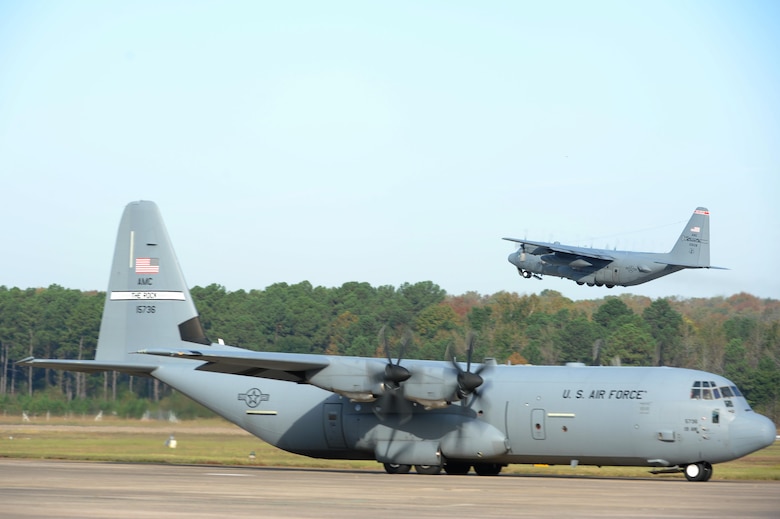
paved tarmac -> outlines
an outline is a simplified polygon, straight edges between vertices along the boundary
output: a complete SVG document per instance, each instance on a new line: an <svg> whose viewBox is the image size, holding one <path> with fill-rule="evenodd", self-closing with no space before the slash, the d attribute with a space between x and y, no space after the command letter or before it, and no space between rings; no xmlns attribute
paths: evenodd
<svg viewBox="0 0 780 519"><path fill-rule="evenodd" d="M0 459L0 517L5 519L26 518L210 518L214 517L329 518L478 517L482 518L531 517L560 518L780 518L780 482L719 481L692 483L679 479L625 479L504 475L496 477L462 476L389 475L379 471L367 471L207 466L183 466Z"/></svg>

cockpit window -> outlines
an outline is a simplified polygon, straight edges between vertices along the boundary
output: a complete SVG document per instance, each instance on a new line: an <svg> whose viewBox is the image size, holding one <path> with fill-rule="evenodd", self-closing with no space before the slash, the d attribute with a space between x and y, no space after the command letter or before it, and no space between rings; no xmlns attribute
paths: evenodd
<svg viewBox="0 0 780 519"><path fill-rule="evenodd" d="M718 387L714 381L693 381L690 398L695 399L716 400L743 396L742 394L736 386L724 386Z"/></svg>

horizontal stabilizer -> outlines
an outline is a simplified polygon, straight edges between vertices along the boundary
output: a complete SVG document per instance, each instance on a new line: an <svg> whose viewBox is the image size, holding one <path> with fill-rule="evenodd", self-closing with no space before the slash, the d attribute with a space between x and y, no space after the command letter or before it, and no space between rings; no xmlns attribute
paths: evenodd
<svg viewBox="0 0 780 519"><path fill-rule="evenodd" d="M685 263L678 263L671 261L665 261L657 260L653 262L662 265L668 265L674 267L681 267L691 269L691 268L695 269L700 268L706 269L729 270L731 268L724 267L707 265L703 266L697 265L692 265Z"/></svg>
<svg viewBox="0 0 780 519"><path fill-rule="evenodd" d="M17 365L79 372L92 373L107 371L116 371L141 376L148 375L159 366L147 364L135 364L123 362L103 362L88 360L37 359L33 357L29 357L17 362Z"/></svg>

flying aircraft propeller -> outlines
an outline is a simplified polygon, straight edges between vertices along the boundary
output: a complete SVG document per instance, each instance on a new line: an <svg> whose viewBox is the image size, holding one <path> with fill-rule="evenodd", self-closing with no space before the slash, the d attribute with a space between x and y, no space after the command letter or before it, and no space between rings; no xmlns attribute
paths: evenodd
<svg viewBox="0 0 780 519"><path fill-rule="evenodd" d="M473 393L478 395L477 390L485 381L481 375L487 368L489 364L483 364L474 372L471 371L471 365L474 347L476 340L476 334L470 333L468 337L467 358L467 366L465 370L459 365L453 355L450 356L451 363L457 369L457 386L456 393L459 399L463 399Z"/></svg>

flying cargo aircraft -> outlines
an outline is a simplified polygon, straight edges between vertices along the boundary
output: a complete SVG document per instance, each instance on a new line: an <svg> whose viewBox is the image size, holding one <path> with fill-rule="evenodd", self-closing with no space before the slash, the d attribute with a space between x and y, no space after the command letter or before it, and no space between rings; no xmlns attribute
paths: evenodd
<svg viewBox="0 0 780 519"><path fill-rule="evenodd" d="M574 246L512 238L502 238L520 244L519 249L509 255L508 259L523 277L542 279L542 275L550 275L573 280L580 285L613 287L638 285L687 268L721 268L710 266L709 241L709 210L698 206L671 251L667 253L660 253L608 250Z"/></svg>
<svg viewBox="0 0 780 519"><path fill-rule="evenodd" d="M159 211L154 202L142 201L127 205L120 224L94 361L26 358L20 365L87 372L111 370L156 378L269 443L284 450L316 458L378 460L390 474L404 472L463 474L497 475L508 464L622 465L651 467L653 472L683 472L689 481L706 481L712 476L712 464L736 459L774 443L776 430L771 420L754 412L735 384L721 376L701 371L659 367L503 366L490 359L471 365L472 347L465 362L412 360L372 358L253 351L211 342L205 335Z"/></svg>

